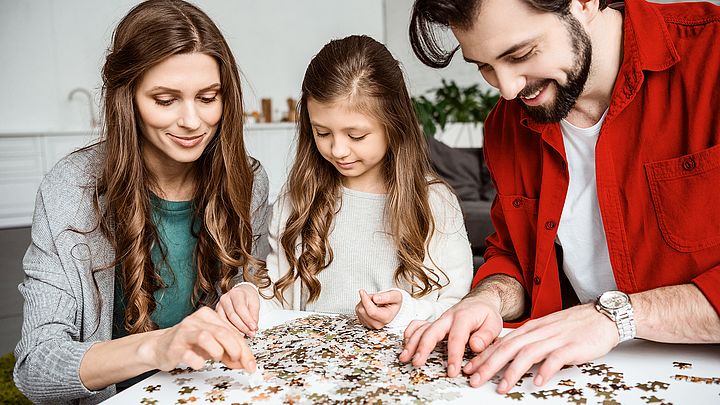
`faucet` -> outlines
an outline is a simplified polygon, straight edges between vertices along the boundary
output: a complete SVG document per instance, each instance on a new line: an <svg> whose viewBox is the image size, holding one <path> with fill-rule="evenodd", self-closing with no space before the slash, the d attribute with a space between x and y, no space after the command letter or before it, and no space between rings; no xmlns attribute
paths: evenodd
<svg viewBox="0 0 720 405"><path fill-rule="evenodd" d="M95 115L94 109L94 105L92 95L89 90L79 87L70 91L67 99L71 102L75 94L79 93L83 94L87 97L90 115L90 121L91 129L95 129L100 125Z"/></svg>

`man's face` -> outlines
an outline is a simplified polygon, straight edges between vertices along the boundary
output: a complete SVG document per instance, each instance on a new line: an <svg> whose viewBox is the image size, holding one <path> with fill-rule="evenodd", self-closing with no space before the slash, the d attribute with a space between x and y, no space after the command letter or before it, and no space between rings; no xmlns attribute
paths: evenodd
<svg viewBox="0 0 720 405"><path fill-rule="evenodd" d="M483 76L492 86L498 88L503 98L510 100L517 99L530 116L541 122L556 122L566 117L583 91L590 72L592 49L590 38L581 23L572 15L561 16L533 9L522 0L482 0L479 13L472 27L467 29L451 28L460 44L465 60L476 65Z"/></svg>

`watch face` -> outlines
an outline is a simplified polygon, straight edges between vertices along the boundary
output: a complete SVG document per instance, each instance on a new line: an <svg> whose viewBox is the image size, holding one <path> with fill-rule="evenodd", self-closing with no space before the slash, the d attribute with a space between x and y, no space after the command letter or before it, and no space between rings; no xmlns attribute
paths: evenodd
<svg viewBox="0 0 720 405"><path fill-rule="evenodd" d="M621 308L627 304L629 300L627 295L621 292L615 291L611 291L604 293L600 296L599 303L604 307L613 310Z"/></svg>

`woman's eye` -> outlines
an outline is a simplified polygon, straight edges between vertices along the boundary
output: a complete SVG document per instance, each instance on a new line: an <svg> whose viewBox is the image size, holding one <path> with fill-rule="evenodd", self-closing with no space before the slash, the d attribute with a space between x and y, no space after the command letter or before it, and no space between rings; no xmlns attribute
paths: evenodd
<svg viewBox="0 0 720 405"><path fill-rule="evenodd" d="M155 103L158 105L163 106L168 106L172 104L175 100L176 99L155 99Z"/></svg>
<svg viewBox="0 0 720 405"><path fill-rule="evenodd" d="M321 137L323 137L328 135L331 133L327 132L323 133L323 132L316 131L316 136Z"/></svg>
<svg viewBox="0 0 720 405"><path fill-rule="evenodd" d="M214 96L208 97L201 97L199 98L201 102L208 104L213 102L217 100L217 96L215 94Z"/></svg>
<svg viewBox="0 0 720 405"><path fill-rule="evenodd" d="M348 135L350 138L356 141L362 140L363 139L368 135L366 134L364 135Z"/></svg>

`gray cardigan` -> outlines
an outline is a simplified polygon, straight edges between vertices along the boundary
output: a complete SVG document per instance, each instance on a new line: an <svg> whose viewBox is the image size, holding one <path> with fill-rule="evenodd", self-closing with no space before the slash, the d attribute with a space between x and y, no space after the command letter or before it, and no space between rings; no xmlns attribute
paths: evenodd
<svg viewBox="0 0 720 405"><path fill-rule="evenodd" d="M88 348L96 342L111 339L112 331L114 288L114 267L98 270L107 266L115 259L113 248L98 228L86 234L70 230L92 230L97 220L93 204L94 183L104 156L104 147L95 146L72 154L59 162L44 178L37 194L32 227L32 241L23 260L25 278L19 289L24 298L24 317L21 339L15 350L16 362L14 373L14 383L31 401L38 403L97 403L115 394L114 384L100 391L91 391L84 387L79 377L80 362ZM255 173L252 200L252 233L260 237L253 247L253 254L263 260L267 254L268 178L261 166Z"/></svg>

